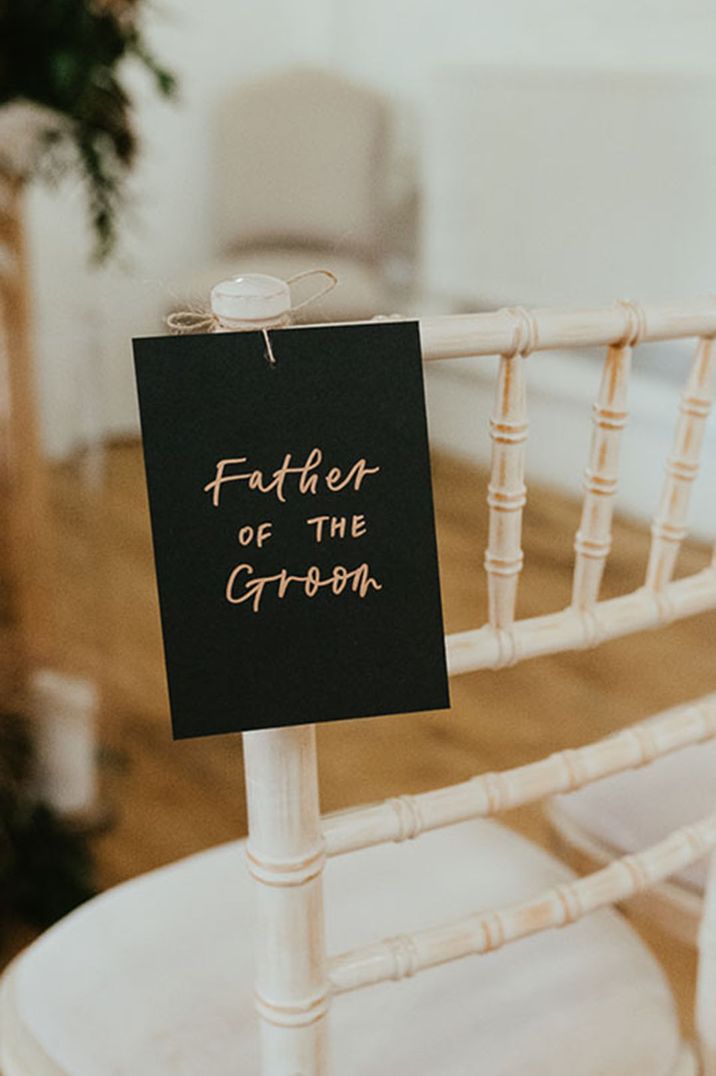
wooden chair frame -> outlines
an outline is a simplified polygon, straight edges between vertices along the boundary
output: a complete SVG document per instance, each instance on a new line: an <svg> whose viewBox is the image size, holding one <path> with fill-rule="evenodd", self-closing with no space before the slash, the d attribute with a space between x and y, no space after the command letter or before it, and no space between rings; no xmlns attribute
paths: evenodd
<svg viewBox="0 0 716 1076"><path fill-rule="evenodd" d="M716 299L646 307L625 300L611 307L579 311L507 309L492 313L424 319L419 322L424 360L501 355L491 430L493 453L488 499L490 518L485 565L488 576L488 622L482 627L446 637L449 670L453 675L486 668L498 669L532 657L587 646L716 608L716 553L708 568L673 582L677 552L686 532L688 505L713 394ZM444 962L491 950L530 933L573 922L593 910L626 899L716 849L716 814L676 832L648 850L616 860L606 868L520 903L328 957L324 933L322 874L326 858L388 841L411 839L428 830L487 815L575 788L716 736L716 694L664 714L654 724L633 727L597 743L498 774L484 774L460 784L324 817L320 816L314 725L244 733L249 828L248 863L257 887L257 1006L261 1024L263 1071L271 1076L321 1076L329 1071L325 1029L331 996L390 979L399 979ZM516 596L522 563L521 526L526 494L524 466L527 425L526 361L531 352L606 346L607 352L595 413L581 522L576 536L572 602L564 611L515 621ZM609 548L622 431L626 422L631 353L640 342L695 337L697 346L683 395L661 500L655 516L644 586L626 595L599 602L600 583ZM716 887L710 885L705 903L697 1016L705 1073L716 1073Z"/></svg>

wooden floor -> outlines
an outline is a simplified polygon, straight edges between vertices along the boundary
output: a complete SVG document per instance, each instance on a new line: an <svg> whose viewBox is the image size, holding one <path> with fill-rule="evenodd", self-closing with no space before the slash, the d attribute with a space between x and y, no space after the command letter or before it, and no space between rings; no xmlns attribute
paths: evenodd
<svg viewBox="0 0 716 1076"><path fill-rule="evenodd" d="M104 694L104 787L118 813L115 827L97 842L102 885L109 885L246 831L240 736L173 743L170 736L141 457L137 444L126 444L109 450L104 477L94 486L69 465L55 470L52 481L58 614L59 664L100 677ZM326 810L407 791L417 792L489 769L528 762L559 746L577 746L661 708L714 688L714 617L708 616L658 632L607 644L597 652L566 654L525 663L511 670L471 674L453 681L451 712L332 723L319 729L322 807ZM485 586L482 558L486 540L485 477L463 465L440 457L434 463L441 568L447 630L475 627L484 620ZM521 615L556 609L568 602L572 543L579 507L553 492L532 490L525 516L525 567L519 605ZM618 523L604 591L612 595L638 586L644 567L649 535L645 527ZM644 933L669 970L688 1027L695 968L693 953L644 926ZM550 836L538 807L515 811L504 820L545 845ZM685 548L679 570L693 571L706 563L705 549Z"/></svg>

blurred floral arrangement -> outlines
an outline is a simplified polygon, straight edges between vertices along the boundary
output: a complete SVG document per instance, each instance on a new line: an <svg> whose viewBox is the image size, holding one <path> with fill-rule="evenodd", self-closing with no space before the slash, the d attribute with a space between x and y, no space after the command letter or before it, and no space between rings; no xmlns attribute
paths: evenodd
<svg viewBox="0 0 716 1076"><path fill-rule="evenodd" d="M147 0L5 0L0 3L0 168L26 179L36 174L53 177L77 166L86 181L89 208L95 239L95 255L104 259L116 245L118 215L123 199L125 182L137 155L138 141L134 123L134 104L122 78L122 64L132 58L149 72L160 94L170 98L176 91L176 78L155 59L145 40L141 19Z"/></svg>

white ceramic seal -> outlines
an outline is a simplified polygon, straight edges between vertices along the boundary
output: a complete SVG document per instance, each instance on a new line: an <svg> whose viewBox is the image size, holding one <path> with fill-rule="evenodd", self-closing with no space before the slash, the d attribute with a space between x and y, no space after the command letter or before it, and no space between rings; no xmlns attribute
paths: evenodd
<svg viewBox="0 0 716 1076"><path fill-rule="evenodd" d="M239 275L231 279L223 281L214 286L211 292L211 310L223 322L269 322L283 317L291 311L291 296L288 284L281 279L264 274L252 273Z"/></svg>

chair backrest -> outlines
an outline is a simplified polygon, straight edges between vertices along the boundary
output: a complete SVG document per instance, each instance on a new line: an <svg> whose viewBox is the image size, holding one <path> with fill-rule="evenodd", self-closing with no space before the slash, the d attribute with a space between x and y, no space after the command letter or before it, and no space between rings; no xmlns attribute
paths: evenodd
<svg viewBox="0 0 716 1076"><path fill-rule="evenodd" d="M424 319L420 323L424 359L501 355L491 430L494 451L487 499L491 524L485 561L489 598L486 624L446 639L451 674L504 667L531 657L581 648L716 608L716 555L707 568L684 578L673 580L678 549L685 535L689 500L713 394L716 300L645 308L631 302L585 311L509 309L487 314ZM518 905L489 911L328 958L325 950L321 878L325 858L377 844L414 838L428 830L515 807L651 761L678 748L716 737L716 693L579 750L567 750L521 768L477 777L461 784L321 818L319 813L314 726L248 733L244 736L250 833L247 858L259 888L257 990L266 1074L312 1076L326 1071L325 1031L330 995L415 973L439 963L495 948L531 933L570 922L642 890L716 848L716 814L676 831L656 846ZM526 361L532 351L607 347L586 471L584 505L577 535L571 604L562 611L515 621L517 588L522 566L521 524L526 495L524 470L527 429ZM641 342L695 337L695 352L678 413L673 453L668 459L662 497L653 521L651 546L643 585L629 594L599 601L600 583L609 549L622 431L626 423L631 351ZM698 1012L705 1059L716 1065L716 900L712 886L706 899Z"/></svg>
<svg viewBox="0 0 716 1076"><path fill-rule="evenodd" d="M381 95L326 71L296 68L240 86L223 102L219 119L221 154L218 175L218 209L222 243L226 252L239 246L308 244L369 257L379 253L387 161L388 108Z"/></svg>

